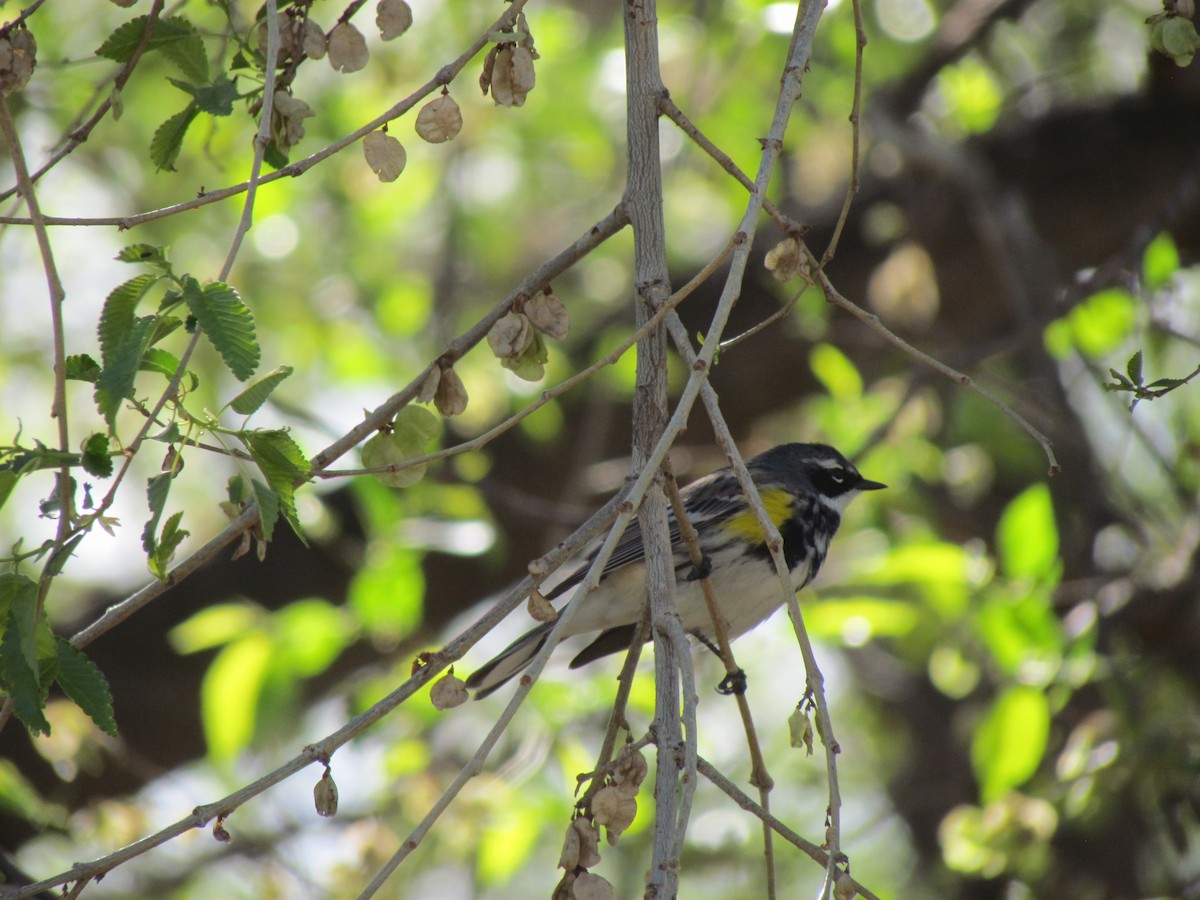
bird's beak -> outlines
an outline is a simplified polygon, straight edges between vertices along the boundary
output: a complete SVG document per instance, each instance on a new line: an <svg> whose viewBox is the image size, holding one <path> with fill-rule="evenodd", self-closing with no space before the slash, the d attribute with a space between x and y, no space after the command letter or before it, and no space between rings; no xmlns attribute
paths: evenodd
<svg viewBox="0 0 1200 900"><path fill-rule="evenodd" d="M861 491L865 491L878 490L887 488L887 485L880 482L864 479L858 484L857 489Z"/></svg>

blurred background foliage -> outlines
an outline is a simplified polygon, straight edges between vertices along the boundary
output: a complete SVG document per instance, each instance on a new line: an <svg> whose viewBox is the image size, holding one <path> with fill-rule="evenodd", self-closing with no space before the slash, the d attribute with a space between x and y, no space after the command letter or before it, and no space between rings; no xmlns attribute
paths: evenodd
<svg viewBox="0 0 1200 900"><path fill-rule="evenodd" d="M783 321L721 354L712 378L745 455L789 439L836 444L891 490L853 505L818 583L801 598L825 670L840 746L846 848L855 877L882 896L963 898L1200 896L1200 615L1198 608L1200 394L1186 383L1153 397L1134 389L1193 373L1200 325L1200 74L1151 48L1148 0L864 0L862 184L829 276L907 339L994 389L1054 440L1064 474L1052 480L1037 443L977 395L942 380L801 286L750 273L731 334L792 303ZM265 560L219 561L89 648L112 685L120 734L108 739L71 703L51 700L52 735L32 741L11 722L0 737L0 838L24 869L42 877L131 841L246 782L344 722L406 678L415 651L435 647L618 487L627 470L632 353L486 446L434 465L421 483L399 491L362 477L326 480L297 494L310 548L279 530ZM405 173L381 185L353 145L307 172L260 189L253 228L230 279L256 317L265 368L296 367L255 422L288 427L310 456L404 384L529 273L610 211L623 193L625 76L617 5L559 1L526 8L538 50L537 85L522 109L499 108L477 91L478 59L450 87L465 122L455 141L426 145L404 117L389 128L409 152ZM248 805L227 821L233 844L191 834L111 873L88 896L352 897L442 792L502 708L503 697L439 714L420 696L334 757L342 807L334 820L317 819L303 774ZM385 889L389 897L511 897L549 894L578 774L592 769L618 663L567 674L565 653L549 667L489 764ZM148 150L157 127L187 104L168 58L149 54L121 94L121 108L39 183L41 206L50 216L123 216L168 206L247 177L255 125L244 108L192 124L173 172L155 171ZM754 171L795 13L785 2L695 0L659 5L662 68L672 98L743 170ZM543 382L520 381L479 348L457 363L471 403L443 428L443 447L480 434L619 343L630 330L631 236L620 233L554 283L572 318L568 339L552 343ZM414 1L412 30L386 45L370 35L368 68L345 76L318 60L300 66L293 91L314 109L293 162L335 141L409 94L478 35L502 8L478 0ZM849 182L856 25L850 2L829 4L772 196L824 250ZM131 241L169 245L177 271L215 278L242 207L237 198L136 226L51 229L66 288L68 352L92 352L103 298L129 274L111 258ZM47 2L30 18L40 65L27 88L8 99L35 165L109 89L116 65L93 54L113 29L148 7ZM50 349L43 281L31 228L5 225L0 243L0 427L52 443ZM787 719L804 688L801 662L783 615L737 643L775 787L771 812L819 842L826 799L822 766L788 746ZM662 124L668 248L676 285L706 264L735 228L746 193L669 123ZM89 536L57 584L47 612L65 635L148 578L138 543L146 500L135 487L117 502L118 534ZM762 893L759 826L705 783L700 786L681 877L684 897L746 897ZM225 524L217 504L238 464L193 450L171 494L197 546ZM700 753L743 783L750 769L732 704L702 689ZM27 478L0 511L0 545L35 544L53 531L35 512L52 481ZM598 869L624 897L641 895L650 812L647 807ZM233 55L221 3L173 4L202 32L214 72ZM672 457L681 477L700 476L723 462L699 412ZM194 408L220 409L238 389L206 346L192 365L202 377ZM782 884L803 894L820 884L815 865L777 843ZM72 422L82 436L100 424L88 388L72 385ZM643 728L653 713L652 677L644 664L629 711ZM525 627L522 614L469 655L463 675ZM693 333L703 328L716 297L710 288L680 309ZM316 0L310 16L329 30L344 7ZM245 32L259 5L234 1L230 18ZM701 686L718 681L716 661L696 656ZM763 252L784 236L764 225ZM354 20L371 33L371 3Z"/></svg>

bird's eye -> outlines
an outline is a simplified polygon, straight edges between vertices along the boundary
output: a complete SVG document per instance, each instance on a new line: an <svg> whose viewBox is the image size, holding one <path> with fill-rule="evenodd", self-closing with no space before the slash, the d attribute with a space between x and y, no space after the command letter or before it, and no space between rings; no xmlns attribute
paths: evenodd
<svg viewBox="0 0 1200 900"><path fill-rule="evenodd" d="M830 470L829 475L830 479L836 484L841 484L845 482L847 477L845 472L840 470Z"/></svg>

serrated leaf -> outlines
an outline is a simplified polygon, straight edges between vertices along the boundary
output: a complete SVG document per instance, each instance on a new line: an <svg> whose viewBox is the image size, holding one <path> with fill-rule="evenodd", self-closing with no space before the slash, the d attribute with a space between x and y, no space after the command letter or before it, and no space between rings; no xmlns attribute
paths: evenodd
<svg viewBox="0 0 1200 900"><path fill-rule="evenodd" d="M1143 355L1141 350L1137 350L1130 358L1127 363L1126 371L1129 379L1133 384L1138 385L1142 384L1142 371Z"/></svg>
<svg viewBox="0 0 1200 900"><path fill-rule="evenodd" d="M0 577L0 611L7 628L13 627L17 636L17 646L33 672L37 672L39 667L37 658L35 628L37 597L37 585L26 576L13 573L2 573Z"/></svg>
<svg viewBox="0 0 1200 900"><path fill-rule="evenodd" d="M270 487L278 494L281 510L294 531L304 540L299 524L294 502L295 484L307 478L311 468L309 461L287 431L281 430L257 430L244 432L240 435Z"/></svg>
<svg viewBox="0 0 1200 900"><path fill-rule="evenodd" d="M229 407L241 415L250 415L259 409L278 385L292 374L293 368L289 366L281 366L252 384L230 401Z"/></svg>
<svg viewBox="0 0 1200 900"><path fill-rule="evenodd" d="M43 713L45 693L35 670L31 669L22 647L22 637L11 610L5 621L4 633L0 641L0 677L3 681L3 688L17 716L32 734L49 734L50 726Z"/></svg>
<svg viewBox="0 0 1200 900"><path fill-rule="evenodd" d="M185 109L169 118L157 128L151 142L150 151L151 161L155 164L156 170L174 171L174 165L181 150L183 140L191 123L199 113L199 107L192 101Z"/></svg>
<svg viewBox="0 0 1200 900"><path fill-rule="evenodd" d="M72 380L88 382L94 384L100 373L101 367L89 354L77 354L66 357L64 368L64 375L67 380Z"/></svg>
<svg viewBox="0 0 1200 900"><path fill-rule="evenodd" d="M97 666L80 650L59 636L55 641L57 660L56 681L66 695L82 709L105 733L115 736L117 731L111 694L107 680Z"/></svg>
<svg viewBox="0 0 1200 900"><path fill-rule="evenodd" d="M222 72L209 84L195 88L193 96L197 106L204 112L214 116L230 116L234 109L234 102L239 98L235 83Z"/></svg>
<svg viewBox="0 0 1200 900"><path fill-rule="evenodd" d="M266 164L277 170L288 165L290 160L287 152L280 149L273 138L265 147L263 159Z"/></svg>
<svg viewBox="0 0 1200 900"><path fill-rule="evenodd" d="M166 248L146 243L139 243L125 246L114 259L118 261L129 263L146 263L160 268L169 269L169 264L166 257Z"/></svg>
<svg viewBox="0 0 1200 900"><path fill-rule="evenodd" d="M153 31L147 43L147 51L157 50L173 62L186 76L199 83L208 82L208 64L201 36L187 19L179 16L156 19ZM96 51L96 55L120 63L129 62L140 43L149 20L148 16L142 15L134 18L115 29Z"/></svg>
<svg viewBox="0 0 1200 900"><path fill-rule="evenodd" d="M179 527L183 515L183 511L178 511L168 518L158 539L154 552L148 556L148 565L153 575L163 581L167 580L169 573L169 566L179 545L189 536L190 532Z"/></svg>
<svg viewBox="0 0 1200 900"><path fill-rule="evenodd" d="M11 470L0 471L0 509L2 509L5 503L15 487L20 477L17 473Z"/></svg>
<svg viewBox="0 0 1200 900"><path fill-rule="evenodd" d="M170 473L162 473L147 480L147 497L151 515L144 528L142 536L142 546L147 554L152 554L156 546L156 535L158 523L161 518L170 489L171 479Z"/></svg>
<svg viewBox="0 0 1200 900"><path fill-rule="evenodd" d="M82 532L74 536L54 551L46 563L45 570L46 575L53 577L61 573L67 562L73 554L75 549L85 536Z"/></svg>
<svg viewBox="0 0 1200 900"><path fill-rule="evenodd" d="M269 543L273 536L273 531L281 510L281 498L277 491L266 485L257 479L252 479L252 484L256 501L259 507L261 528L264 540Z"/></svg>
<svg viewBox="0 0 1200 900"><path fill-rule="evenodd" d="M201 288L194 278L185 278L184 301L209 340L238 380L244 381L251 376L259 363L261 351L257 342L253 316L241 300L235 289L221 282L214 282Z"/></svg>
<svg viewBox="0 0 1200 900"><path fill-rule="evenodd" d="M1150 389L1176 388L1185 383L1187 379L1171 378L1161 378L1145 386Z"/></svg>
<svg viewBox="0 0 1200 900"><path fill-rule="evenodd" d="M85 471L99 478L109 478L113 472L113 461L109 451L109 437L103 433L94 433L83 443L82 452L82 464Z"/></svg>
<svg viewBox="0 0 1200 900"><path fill-rule="evenodd" d="M96 381L95 400L98 409L111 427L122 401L132 395L135 378L147 349L156 317L136 318L120 344L111 351L111 362L107 362Z"/></svg>
<svg viewBox="0 0 1200 900"><path fill-rule="evenodd" d="M139 370L160 374L169 379L173 377L180 364L179 358L167 351L151 347L146 350L140 363ZM186 391L193 391L199 386L199 378L190 370L186 370L182 376L181 387Z"/></svg>
<svg viewBox="0 0 1200 900"><path fill-rule="evenodd" d="M123 343L134 323L136 306L158 279L156 275L146 273L129 280L112 290L106 299L101 315L98 328L98 335L103 366L108 366L114 357L116 349Z"/></svg>

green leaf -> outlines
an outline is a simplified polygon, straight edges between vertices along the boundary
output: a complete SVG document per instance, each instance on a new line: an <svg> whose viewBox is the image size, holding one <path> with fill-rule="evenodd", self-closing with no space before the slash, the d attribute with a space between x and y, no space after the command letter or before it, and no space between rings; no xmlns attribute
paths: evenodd
<svg viewBox="0 0 1200 900"><path fill-rule="evenodd" d="M179 545L190 535L188 531L179 527L184 511L178 511L169 517L163 527L162 533L158 540L153 553L148 556L148 565L152 573L161 580L165 581L169 574L169 566Z"/></svg>
<svg viewBox="0 0 1200 900"><path fill-rule="evenodd" d="M113 461L109 451L109 439L106 433L94 433L82 443L82 463L84 470L90 474L100 478L109 478L113 472Z"/></svg>
<svg viewBox="0 0 1200 900"><path fill-rule="evenodd" d="M98 331L102 362L105 367L109 366L120 348L124 345L135 322L135 309L138 303L160 277L147 273L126 281L111 292L106 299L101 315Z"/></svg>
<svg viewBox="0 0 1200 900"><path fill-rule="evenodd" d="M814 374L821 382L833 398L840 401L852 402L861 397L863 390L863 382L861 376L851 360L837 348L830 344L821 343L815 346L810 355L810 365Z"/></svg>
<svg viewBox="0 0 1200 900"><path fill-rule="evenodd" d="M256 339L253 316L233 288L223 283L215 282L201 288L194 278L186 277L184 281L184 301L211 343L221 356L230 370L239 380L244 381L252 375L260 360L260 349Z"/></svg>
<svg viewBox="0 0 1200 900"><path fill-rule="evenodd" d="M66 379L86 382L94 384L99 376L101 370L100 366L88 353L66 356L64 370Z"/></svg>
<svg viewBox="0 0 1200 900"><path fill-rule="evenodd" d="M1130 358L1127 363L1126 372L1131 383L1135 385L1142 385L1143 359L1143 355L1141 350L1137 350Z"/></svg>
<svg viewBox="0 0 1200 900"><path fill-rule="evenodd" d="M32 734L50 734L50 726L43 713L46 692L40 682L36 667L31 668L24 646L25 640L15 617L15 610L10 610L0 642L0 680L17 716Z"/></svg>
<svg viewBox="0 0 1200 900"><path fill-rule="evenodd" d="M215 648L229 643L253 630L262 617L263 610L250 602L222 603L203 608L172 629L167 636L171 645L179 654L190 654Z"/></svg>
<svg viewBox="0 0 1200 900"><path fill-rule="evenodd" d="M222 72L215 78L211 84L195 88L193 96L197 106L204 112L214 116L228 116L232 114L235 101L239 98L235 83Z"/></svg>
<svg viewBox="0 0 1200 900"><path fill-rule="evenodd" d="M152 138L150 149L150 156L158 171L174 171L184 138L191 123L199 113L199 107L193 101L185 109L169 118L159 126Z"/></svg>
<svg viewBox="0 0 1200 900"><path fill-rule="evenodd" d="M4 470L0 470L0 509L2 509L5 503L15 487L20 477L16 472L9 469Z"/></svg>
<svg viewBox="0 0 1200 900"><path fill-rule="evenodd" d="M142 263L149 264L166 271L171 270L166 255L166 248L160 246L144 243L139 243L126 246L119 252L115 259L122 262L131 263Z"/></svg>
<svg viewBox="0 0 1200 900"><path fill-rule="evenodd" d="M74 536L55 550L47 561L44 572L49 576L53 577L59 575L76 548L85 535L80 533Z"/></svg>
<svg viewBox="0 0 1200 900"><path fill-rule="evenodd" d="M123 400L132 396L136 376L149 343L156 317L150 316L136 319L121 343L111 351L111 360L106 362L96 382L95 400L98 409L112 428Z"/></svg>
<svg viewBox="0 0 1200 900"><path fill-rule="evenodd" d="M168 379L172 378L180 365L180 359L173 354L159 348L149 347L143 356L139 367L140 371L154 372L162 375ZM199 386L199 378L194 372L188 370L183 373L180 385L184 391L193 391Z"/></svg>
<svg viewBox="0 0 1200 900"><path fill-rule="evenodd" d="M1049 575L1054 571L1058 555L1059 541L1049 489L1045 484L1038 484L1029 488L1011 501L1002 514L997 530L998 553L1003 571L1011 578L1037 578Z"/></svg>
<svg viewBox="0 0 1200 900"><path fill-rule="evenodd" d="M115 736L117 731L111 693L106 679L99 669L83 652L61 637L56 637L55 642L57 657L56 681L66 695L82 709L105 733Z"/></svg>
<svg viewBox="0 0 1200 900"><path fill-rule="evenodd" d="M1156 237L1147 245L1143 259L1143 280L1147 289L1151 291L1157 290L1167 284L1180 267L1180 258L1178 250L1170 234L1165 232Z"/></svg>
<svg viewBox="0 0 1200 900"><path fill-rule="evenodd" d="M37 584L26 576L9 572L0 574L0 620L10 624L5 629L12 627L15 631L18 647L27 664L35 674L39 671L36 643L35 625L37 598Z"/></svg>
<svg viewBox="0 0 1200 900"><path fill-rule="evenodd" d="M199 83L208 82L208 65L202 38L191 23L183 17L173 16L155 20L153 31L147 43L147 51L158 50L178 67L186 76ZM143 15L130 20L115 29L96 51L96 55L120 63L129 62L141 41L150 17Z"/></svg>
<svg viewBox="0 0 1200 900"><path fill-rule="evenodd" d="M251 631L225 646L216 656L204 677L201 688L201 715L210 755L218 761L228 761L247 746L254 734L257 708L274 650L273 642L262 631Z"/></svg>
<svg viewBox="0 0 1200 900"><path fill-rule="evenodd" d="M272 539L275 526L281 511L281 498L278 492L257 479L252 479L252 486L259 509L260 523L264 541L269 543Z"/></svg>
<svg viewBox="0 0 1200 900"><path fill-rule="evenodd" d="M971 761L985 803L1001 797L1008 791L1026 782L1037 770L1046 749L1050 726L1050 710L1046 694L1041 690L1025 686L1016 686L1008 689L995 700L990 711L975 732L971 748Z"/></svg>
<svg viewBox="0 0 1200 900"><path fill-rule="evenodd" d="M147 497L151 515L144 528L142 536L142 545L145 552L149 555L153 554L157 545L156 534L169 492L172 479L170 473L162 473L147 480Z"/></svg>
<svg viewBox="0 0 1200 900"><path fill-rule="evenodd" d="M272 489L278 494L281 509L290 525L300 538L304 540L299 524L294 501L295 484L308 478L311 465L300 448L285 430L254 430L242 432L240 436Z"/></svg>
<svg viewBox="0 0 1200 900"><path fill-rule="evenodd" d="M291 366L281 366L252 384L230 401L229 406L236 412L243 415L250 415L259 409L278 385L292 374L293 370Z"/></svg>

